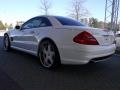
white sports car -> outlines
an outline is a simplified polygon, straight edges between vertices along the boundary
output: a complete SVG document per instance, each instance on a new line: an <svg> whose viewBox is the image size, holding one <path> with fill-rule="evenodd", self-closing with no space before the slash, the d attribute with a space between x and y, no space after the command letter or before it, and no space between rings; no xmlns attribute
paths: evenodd
<svg viewBox="0 0 120 90"><path fill-rule="evenodd" d="M114 35L112 31L108 31L96 28L92 28L84 25L79 22L69 18L58 16L39 16L31 19L26 22L21 26L16 26L16 28L5 33L4 36L4 48L7 52L8 51L12 48L26 52L38 56L40 59L41 65L45 67L46 68L54 68L60 64L86 64L91 61L97 61L105 59L109 57L114 54L116 48L115 44L115 40Z"/></svg>

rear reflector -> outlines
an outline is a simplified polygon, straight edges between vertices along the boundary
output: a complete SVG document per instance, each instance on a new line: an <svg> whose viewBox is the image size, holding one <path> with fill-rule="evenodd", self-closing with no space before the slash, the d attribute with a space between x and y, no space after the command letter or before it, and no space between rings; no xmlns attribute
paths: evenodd
<svg viewBox="0 0 120 90"><path fill-rule="evenodd" d="M89 45L99 45L98 41L88 32L85 31L79 34L73 38L73 41L80 44Z"/></svg>

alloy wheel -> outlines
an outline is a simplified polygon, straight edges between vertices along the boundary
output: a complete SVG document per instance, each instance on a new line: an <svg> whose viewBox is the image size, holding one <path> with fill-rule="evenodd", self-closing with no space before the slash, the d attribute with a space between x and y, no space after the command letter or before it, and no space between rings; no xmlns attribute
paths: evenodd
<svg viewBox="0 0 120 90"><path fill-rule="evenodd" d="M39 54L41 63L44 67L49 68L53 66L55 62L57 52L56 54L56 51L54 45L50 42L46 42L48 41L44 42L43 42L41 46L41 52Z"/></svg>

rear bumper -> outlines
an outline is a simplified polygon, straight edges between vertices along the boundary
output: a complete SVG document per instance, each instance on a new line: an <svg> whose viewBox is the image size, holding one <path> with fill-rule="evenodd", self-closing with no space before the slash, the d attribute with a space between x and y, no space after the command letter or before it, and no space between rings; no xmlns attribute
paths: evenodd
<svg viewBox="0 0 120 90"><path fill-rule="evenodd" d="M63 52L64 51L62 54L61 63L64 64L86 64L90 62L91 61L98 61L106 59L112 56L115 52L116 47L114 43L113 45L107 46L82 46L82 47L80 46L69 48L66 50L64 48Z"/></svg>
<svg viewBox="0 0 120 90"><path fill-rule="evenodd" d="M95 58L89 61L97 62L105 60L113 56L113 55L114 54L102 57Z"/></svg>

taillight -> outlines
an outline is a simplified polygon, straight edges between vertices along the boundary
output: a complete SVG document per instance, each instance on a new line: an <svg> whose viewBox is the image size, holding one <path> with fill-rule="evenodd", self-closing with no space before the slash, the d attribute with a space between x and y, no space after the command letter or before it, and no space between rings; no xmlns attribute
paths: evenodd
<svg viewBox="0 0 120 90"><path fill-rule="evenodd" d="M85 31L79 34L73 38L73 41L80 44L89 45L99 45L98 41L88 32Z"/></svg>

